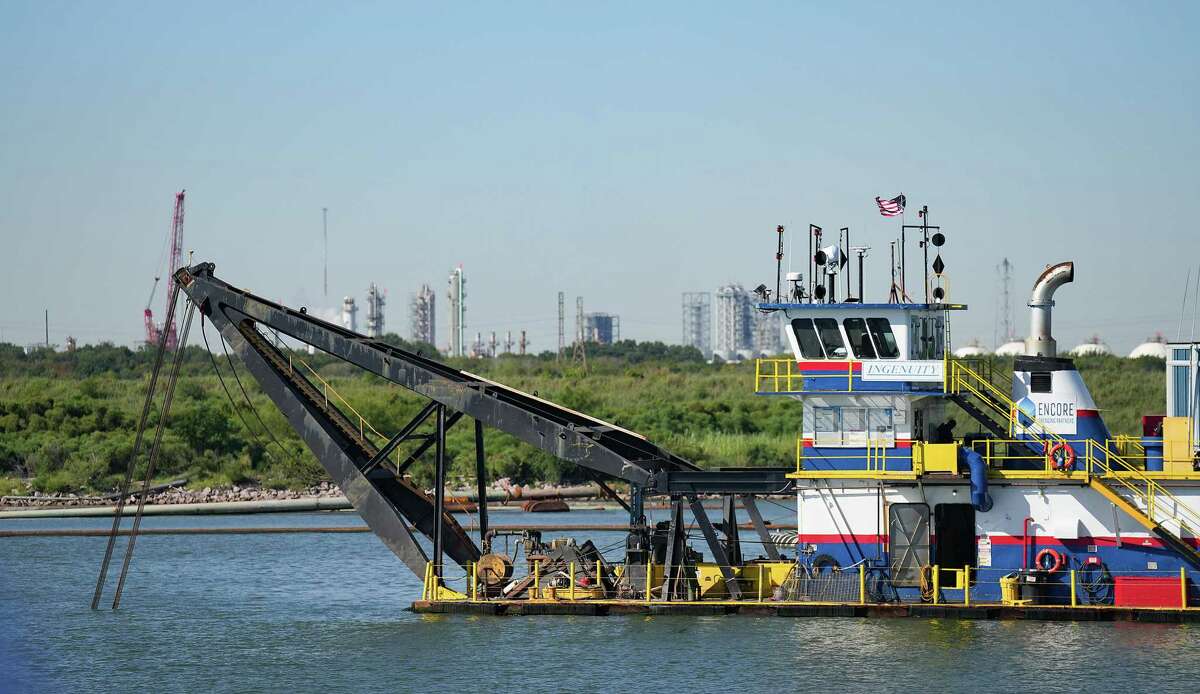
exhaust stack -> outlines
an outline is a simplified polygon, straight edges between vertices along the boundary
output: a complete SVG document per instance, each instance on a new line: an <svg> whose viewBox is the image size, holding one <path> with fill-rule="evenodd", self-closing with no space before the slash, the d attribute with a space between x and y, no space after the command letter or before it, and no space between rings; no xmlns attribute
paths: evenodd
<svg viewBox="0 0 1200 694"><path fill-rule="evenodd" d="M1072 282L1074 278L1073 263L1068 261L1047 267L1035 282L1029 304L1031 311L1031 326L1029 336L1026 340L1025 348L1027 356L1056 357L1056 342L1052 336L1051 325L1051 310L1054 305L1053 296L1056 290L1064 284Z"/></svg>

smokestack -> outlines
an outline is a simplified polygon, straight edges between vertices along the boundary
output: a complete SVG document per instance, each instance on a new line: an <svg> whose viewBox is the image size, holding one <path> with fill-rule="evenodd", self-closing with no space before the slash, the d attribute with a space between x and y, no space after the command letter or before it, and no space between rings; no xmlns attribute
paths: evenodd
<svg viewBox="0 0 1200 694"><path fill-rule="evenodd" d="M1073 262L1068 261L1047 267L1035 282L1029 305L1031 309L1031 323L1030 334L1026 341L1026 355L1031 356L1056 357L1056 342L1052 336L1051 323L1051 310L1054 305L1053 296L1056 290L1062 285L1073 281Z"/></svg>

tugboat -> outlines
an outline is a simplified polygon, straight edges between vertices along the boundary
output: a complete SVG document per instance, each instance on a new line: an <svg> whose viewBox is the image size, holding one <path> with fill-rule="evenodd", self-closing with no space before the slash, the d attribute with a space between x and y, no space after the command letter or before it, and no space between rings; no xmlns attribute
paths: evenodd
<svg viewBox="0 0 1200 694"><path fill-rule="evenodd" d="M1143 437L1113 436L1072 359L1059 356L1050 326L1055 292L1075 279L1073 262L1049 265L1035 281L1030 300L1031 323L1023 354L1015 358L1010 379L998 378L988 360L955 359L948 351L952 315L968 307L946 302L942 291L927 303L834 301L832 271L827 285L803 285L800 274L789 274L791 301L759 304L759 309L784 314L792 357L757 359L755 383L759 396L796 398L801 423L796 445L797 544L801 562L826 567L867 567L889 577L895 600L985 600L1013 605L1089 604L1176 608L1187 603L1188 570L1200 568L1196 531L1200 526L1200 475L1197 471L1197 343L1169 344L1167 414L1145 416Z"/></svg>

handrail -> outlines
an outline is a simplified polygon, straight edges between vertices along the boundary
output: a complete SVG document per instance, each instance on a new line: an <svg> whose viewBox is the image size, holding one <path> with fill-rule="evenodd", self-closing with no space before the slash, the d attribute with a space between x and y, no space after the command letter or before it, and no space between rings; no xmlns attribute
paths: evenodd
<svg viewBox="0 0 1200 694"><path fill-rule="evenodd" d="M1098 474L1108 480L1116 480L1118 485L1132 494L1146 506L1148 518L1161 525L1156 512L1164 508L1163 500L1169 500L1170 511L1166 518L1188 526L1190 530L1200 529L1200 514L1151 477L1104 444L1087 438L1082 455L1085 470L1090 474ZM1055 443L1069 443L1064 437L1051 431L1040 421L1030 416L1028 425L1020 424L1016 415L1016 406L1010 397L957 360L948 360L947 386L952 393L969 392L1000 413L1005 414L996 403L1007 405L1010 433L1015 426L1028 435L1032 429L1037 429ZM988 392L991 398L982 396L980 392ZM1113 474L1119 471L1133 476ZM982 390L975 385L982 384Z"/></svg>
<svg viewBox="0 0 1200 694"><path fill-rule="evenodd" d="M390 438L380 432L340 394L332 384L324 378L303 359L297 358L294 360L298 362L321 384L328 406L328 396L331 391L335 398L353 413L359 420L360 436L364 436L366 429L385 442ZM292 355L288 355L289 369L292 364Z"/></svg>

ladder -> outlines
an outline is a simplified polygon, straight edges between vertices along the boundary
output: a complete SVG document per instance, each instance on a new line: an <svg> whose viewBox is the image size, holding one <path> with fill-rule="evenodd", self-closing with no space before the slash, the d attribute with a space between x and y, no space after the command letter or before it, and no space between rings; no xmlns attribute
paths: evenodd
<svg viewBox="0 0 1200 694"><path fill-rule="evenodd" d="M1083 451L1075 451L1088 473L1088 485L1148 530L1195 568L1200 569L1200 551L1179 535L1185 532L1195 537L1200 529L1200 514L1151 477L1104 444L1087 440ZM946 364L945 387L947 395L961 406L960 399L970 402L968 395L992 412L1004 416L1008 423L1009 434L1022 434L1029 437L1031 446L1041 443L1044 450L1056 443L1070 443L1035 418L1018 421L1016 406L1008 395L960 360L948 359ZM980 412L985 411L973 404L973 409Z"/></svg>

